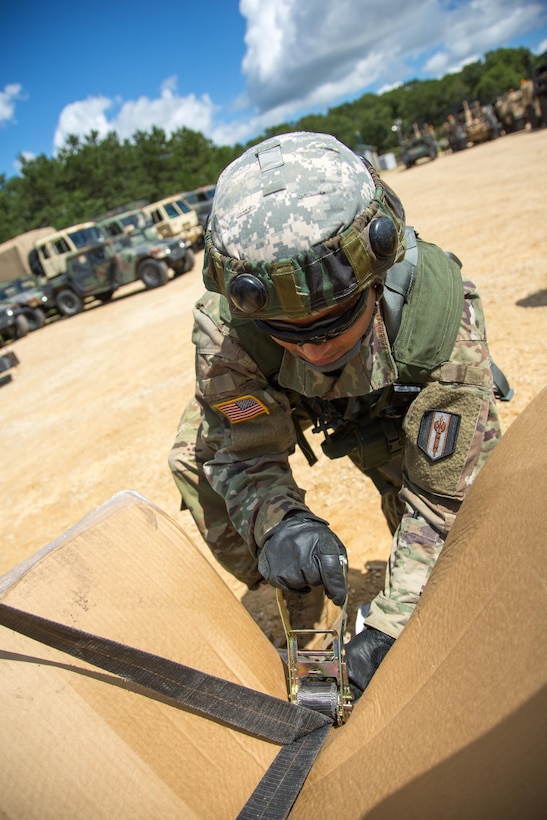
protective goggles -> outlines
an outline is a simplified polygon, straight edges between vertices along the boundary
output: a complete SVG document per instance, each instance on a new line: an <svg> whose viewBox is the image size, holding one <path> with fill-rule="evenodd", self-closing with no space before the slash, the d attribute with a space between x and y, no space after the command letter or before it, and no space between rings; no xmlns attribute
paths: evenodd
<svg viewBox="0 0 547 820"><path fill-rule="evenodd" d="M293 323L276 320L267 322L260 320L254 320L254 324L261 330L267 333L274 338L284 342L297 345L307 344L320 345L348 331L363 314L365 310L370 289L368 287L360 296L357 302L341 315L331 318L326 317L306 326L299 326Z"/></svg>

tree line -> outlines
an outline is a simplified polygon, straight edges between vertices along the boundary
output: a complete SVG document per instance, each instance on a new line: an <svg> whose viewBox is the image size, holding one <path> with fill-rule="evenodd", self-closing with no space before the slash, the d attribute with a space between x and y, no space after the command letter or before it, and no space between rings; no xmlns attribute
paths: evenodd
<svg viewBox="0 0 547 820"><path fill-rule="evenodd" d="M370 93L332 108L324 114L309 114L295 121L270 128L246 144L219 147L202 134L187 128L180 128L168 137L161 128L153 127L149 132L137 130L130 139L120 140L114 130L101 140L95 130L81 138L71 134L55 158L42 154L32 159L19 158L21 174L10 178L0 174L0 243L34 228L49 226L60 228L92 219L100 214L129 202L142 201L152 202L175 193L215 182L224 167L249 147L265 138L296 130L314 131L332 134L352 148L359 143L375 146L379 154L398 150L398 137L392 125L400 119L403 132L410 132L414 123L432 125L440 138L443 124L450 113L456 115L462 110L464 100L490 104L510 89L519 87L521 79L533 76L540 61L526 47L489 51L482 59L467 65L460 71L437 80L412 80L399 87L379 95Z"/></svg>

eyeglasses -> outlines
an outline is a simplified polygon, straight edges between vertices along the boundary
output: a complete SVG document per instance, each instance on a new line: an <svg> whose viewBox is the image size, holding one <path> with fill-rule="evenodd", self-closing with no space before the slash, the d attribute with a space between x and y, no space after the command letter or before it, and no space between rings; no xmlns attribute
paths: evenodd
<svg viewBox="0 0 547 820"><path fill-rule="evenodd" d="M308 326L300 326L293 323L276 320L268 322L260 320L254 320L254 324L274 338L287 343L299 345L306 344L320 345L346 332L362 315L366 307L369 288L365 288L358 300L350 309L339 316L332 318L327 317L319 320Z"/></svg>

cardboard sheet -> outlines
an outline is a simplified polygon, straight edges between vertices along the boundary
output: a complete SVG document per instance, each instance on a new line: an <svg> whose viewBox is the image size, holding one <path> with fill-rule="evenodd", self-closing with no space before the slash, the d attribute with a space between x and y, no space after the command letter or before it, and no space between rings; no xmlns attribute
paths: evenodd
<svg viewBox="0 0 547 820"><path fill-rule="evenodd" d="M349 818L438 820L534 818L547 817L547 784L544 771L547 758L547 671L546 528L547 446L547 392L545 388L512 425L477 478L466 499L413 618L383 662L345 727L332 731L301 792L290 818Z"/></svg>
<svg viewBox="0 0 547 820"><path fill-rule="evenodd" d="M15 818L141 818L235 817L280 748L143 695L104 672L0 627L0 815ZM252 688L287 699L281 658L222 580L178 526L143 497L129 491L119 495L0 582L0 598L4 603L143 649Z"/></svg>
<svg viewBox="0 0 547 820"><path fill-rule="evenodd" d="M293 820L369 818L373 820L542 818L547 815L545 776L547 695L545 518L547 389L538 396L510 428L472 487L413 618L386 658L345 727L331 730L290 816ZM279 749L153 699L101 671L0 628L0 816L41 820L65 818L235 818ZM208 562L175 523L142 496L130 491L121 494L0 581L0 599L8 604L127 643L284 699L287 695L280 657Z"/></svg>

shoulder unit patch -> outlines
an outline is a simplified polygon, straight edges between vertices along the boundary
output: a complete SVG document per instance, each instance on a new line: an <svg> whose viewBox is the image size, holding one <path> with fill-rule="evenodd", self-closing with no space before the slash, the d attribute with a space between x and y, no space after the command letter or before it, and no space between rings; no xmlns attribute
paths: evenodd
<svg viewBox="0 0 547 820"><path fill-rule="evenodd" d="M245 421L262 414L269 414L269 410L259 399L254 396L249 394L229 400L214 404L213 407L219 412L229 419L233 424Z"/></svg>
<svg viewBox="0 0 547 820"><path fill-rule="evenodd" d="M417 445L433 461L438 461L452 454L455 450L461 418L459 414L452 413L439 410L426 410L423 415L420 424Z"/></svg>

